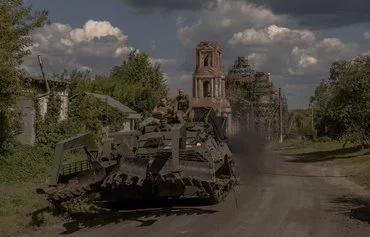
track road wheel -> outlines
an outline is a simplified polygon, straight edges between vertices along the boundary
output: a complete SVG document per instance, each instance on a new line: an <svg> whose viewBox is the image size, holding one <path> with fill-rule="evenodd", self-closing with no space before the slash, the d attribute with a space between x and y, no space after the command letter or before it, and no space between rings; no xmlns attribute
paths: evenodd
<svg viewBox="0 0 370 237"><path fill-rule="evenodd" d="M208 203L212 205L217 204L223 201L225 197L225 195L222 189L218 190L217 190L213 193L211 195L208 200Z"/></svg>
<svg viewBox="0 0 370 237"><path fill-rule="evenodd" d="M84 195L77 197L74 198L62 203L61 205L65 211L71 214L78 213L93 213L97 211L99 209L94 203L95 200L99 199L100 195L99 194L94 192L89 192L91 193L85 193Z"/></svg>

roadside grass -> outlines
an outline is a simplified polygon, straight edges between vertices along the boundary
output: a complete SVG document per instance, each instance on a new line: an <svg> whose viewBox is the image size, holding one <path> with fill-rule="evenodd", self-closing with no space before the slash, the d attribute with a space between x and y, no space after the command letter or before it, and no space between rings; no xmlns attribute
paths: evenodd
<svg viewBox="0 0 370 237"><path fill-rule="evenodd" d="M310 163L314 163L318 165L323 165L329 167L334 167L339 168L341 172L355 182L363 186L367 189L370 189L370 149L363 149L359 146L348 144L344 148L342 143L334 141L324 142L316 142L292 140L287 140L283 144L273 143L272 148L275 152L284 157L291 162Z"/></svg>
<svg viewBox="0 0 370 237"><path fill-rule="evenodd" d="M6 237L11 236L16 236L26 232L29 230L36 230L40 227L47 225L51 225L60 222L61 218L53 214L45 198L41 197L35 193L35 189L40 185L28 183L29 184L21 184L15 185L1 184L0 187L0 236Z"/></svg>
<svg viewBox="0 0 370 237"><path fill-rule="evenodd" d="M19 145L12 154L7 157L0 157L0 236L5 237L12 236L16 236L31 230L35 230L41 227L51 225L61 221L62 217L53 214L49 204L44 196L36 193L36 188L47 185L50 176L51 168L51 161L52 153L50 149L33 146Z"/></svg>

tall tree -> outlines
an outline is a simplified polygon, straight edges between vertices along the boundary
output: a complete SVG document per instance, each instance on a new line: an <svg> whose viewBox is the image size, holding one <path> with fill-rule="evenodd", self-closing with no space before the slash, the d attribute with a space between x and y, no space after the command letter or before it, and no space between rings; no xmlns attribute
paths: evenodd
<svg viewBox="0 0 370 237"><path fill-rule="evenodd" d="M360 57L354 60L334 62L330 70L330 78L329 82L323 83L316 88L315 95L313 99L316 116L316 127L321 130L321 134L325 134L334 138L352 142L359 143L364 147L368 147L370 140L370 63L370 57Z"/></svg>
<svg viewBox="0 0 370 237"><path fill-rule="evenodd" d="M335 85L334 97L332 106L335 108L336 113L334 113L336 120L341 121L344 129L343 132L343 138L347 141L360 143L364 147L368 147L370 143L370 110L369 106L370 96L370 57L361 57L359 58L348 62L346 68L338 77L338 81Z"/></svg>
<svg viewBox="0 0 370 237"><path fill-rule="evenodd" d="M33 42L29 34L34 29L43 26L47 21L47 11L36 12L32 12L31 7L26 7L22 0L0 0L0 63L0 153L4 153L10 149L9 145L19 129L19 119L17 119L17 115L15 107L16 98L19 93L19 83L20 71L19 66L22 62L22 58L30 53L30 46L32 46Z"/></svg>
<svg viewBox="0 0 370 237"><path fill-rule="evenodd" d="M134 51L129 54L128 59L124 61L122 65L113 68L110 77L116 84L111 95L131 107L138 112L142 113L145 117L150 112L162 96L167 96L168 90L163 73L161 70L160 65L153 65L150 60L147 54L136 52L138 51Z"/></svg>

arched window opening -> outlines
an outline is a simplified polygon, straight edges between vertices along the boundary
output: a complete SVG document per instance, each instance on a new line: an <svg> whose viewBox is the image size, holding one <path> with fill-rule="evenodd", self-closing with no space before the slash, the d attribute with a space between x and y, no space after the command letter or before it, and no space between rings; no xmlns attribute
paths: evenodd
<svg viewBox="0 0 370 237"><path fill-rule="evenodd" d="M205 53L204 62L204 66L207 67L212 66L212 54L211 52L207 52Z"/></svg>
<svg viewBox="0 0 370 237"><path fill-rule="evenodd" d="M205 81L204 83L203 81L203 93L204 97L211 97L211 92L210 83L209 81Z"/></svg>

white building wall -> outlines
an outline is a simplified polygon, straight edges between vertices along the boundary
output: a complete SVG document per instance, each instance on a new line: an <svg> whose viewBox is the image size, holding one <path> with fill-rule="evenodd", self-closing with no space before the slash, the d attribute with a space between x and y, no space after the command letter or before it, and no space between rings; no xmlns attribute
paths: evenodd
<svg viewBox="0 0 370 237"><path fill-rule="evenodd" d="M126 120L123 125L123 129L121 130L126 131L131 131L132 130L131 125L132 121L131 123L131 120Z"/></svg>
<svg viewBox="0 0 370 237"><path fill-rule="evenodd" d="M47 112L48 96L44 96L46 97L39 98L39 111L42 119L44 119Z"/></svg>
<svg viewBox="0 0 370 237"><path fill-rule="evenodd" d="M60 116L59 121L60 121L64 120L68 118L68 114L69 104L68 94L65 90L64 92L59 92L58 94L61 100Z"/></svg>

